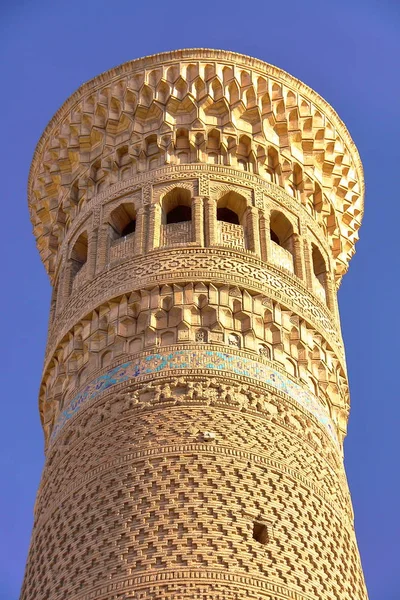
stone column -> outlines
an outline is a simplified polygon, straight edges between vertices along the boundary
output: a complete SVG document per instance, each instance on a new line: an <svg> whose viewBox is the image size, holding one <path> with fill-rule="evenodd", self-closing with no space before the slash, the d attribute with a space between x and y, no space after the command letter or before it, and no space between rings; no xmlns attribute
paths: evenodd
<svg viewBox="0 0 400 600"><path fill-rule="evenodd" d="M57 312L57 305L58 287L59 283L55 284L52 290L51 297L50 307L50 311L48 323L48 333L51 328L53 322Z"/></svg>
<svg viewBox="0 0 400 600"><path fill-rule="evenodd" d="M87 280L90 281L95 277L96 270L97 256L98 232L98 228L97 228L89 232L88 240L87 275Z"/></svg>
<svg viewBox="0 0 400 600"><path fill-rule="evenodd" d="M260 231L260 245L261 257L263 261L268 261L268 252L269 246L267 242L270 236L269 225L269 213L268 216L264 212L260 212L260 219L259 223Z"/></svg>
<svg viewBox="0 0 400 600"><path fill-rule="evenodd" d="M212 246L218 243L218 234L217 211L217 203L215 198L205 198L205 230L206 246Z"/></svg>
<svg viewBox="0 0 400 600"><path fill-rule="evenodd" d="M102 224L99 228L98 233L97 248L98 246L97 257L96 272L97 274L106 268L106 266L108 263L108 258L110 243L110 226L108 222Z"/></svg>
<svg viewBox="0 0 400 600"><path fill-rule="evenodd" d="M264 214L265 239L265 243L266 261L271 261L271 255L272 251L271 246L270 221L271 211L269 208Z"/></svg>
<svg viewBox="0 0 400 600"><path fill-rule="evenodd" d="M136 222L134 246L134 255L140 255L144 253L145 239L145 234L146 226L145 228L146 216L146 207L143 206L138 209L136 217Z"/></svg>
<svg viewBox="0 0 400 600"><path fill-rule="evenodd" d="M203 198L200 196L194 196L192 204L192 241L194 241L199 245L204 246L204 217Z"/></svg>
<svg viewBox="0 0 400 600"><path fill-rule="evenodd" d="M303 236L302 240L304 263L304 274L303 279L307 285L308 289L312 292L314 288L313 283L313 277L314 275L313 270L312 257L311 246L308 240Z"/></svg>
<svg viewBox="0 0 400 600"><path fill-rule="evenodd" d="M66 258L65 263L64 271L64 275L62 283L62 306L64 307L70 295L72 283L72 262L70 258Z"/></svg>
<svg viewBox="0 0 400 600"><path fill-rule="evenodd" d="M325 286L327 306L335 315L339 320L339 314L337 302L337 296L336 287L333 276L330 272L325 272Z"/></svg>
<svg viewBox="0 0 400 600"><path fill-rule="evenodd" d="M253 206L246 208L245 217L245 225L246 223L245 231L248 244L250 250L254 251L257 256L261 257L260 237L259 224L259 212L257 208Z"/></svg>
<svg viewBox="0 0 400 600"><path fill-rule="evenodd" d="M294 271L296 276L304 280L304 260L302 239L299 234L295 233L293 235L293 247L294 267Z"/></svg>
<svg viewBox="0 0 400 600"><path fill-rule="evenodd" d="M149 212L148 225L147 252L148 252L160 246L161 228L161 208L160 204L154 204L150 206Z"/></svg>

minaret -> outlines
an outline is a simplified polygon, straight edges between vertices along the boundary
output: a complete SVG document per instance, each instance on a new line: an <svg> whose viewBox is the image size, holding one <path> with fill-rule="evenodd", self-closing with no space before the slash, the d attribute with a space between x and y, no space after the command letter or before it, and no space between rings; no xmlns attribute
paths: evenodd
<svg viewBox="0 0 400 600"><path fill-rule="evenodd" d="M38 247L53 286L47 347L39 402L45 437L46 461L36 503L34 525L21 600L367 600L367 595L356 541L351 501L343 465L343 443L349 411L348 387L336 292L353 253L363 209L363 172L356 146L336 113L317 93L284 71L253 58L221 50L191 49L159 54L128 62L82 85L54 115L37 146L29 179L29 205Z"/></svg>

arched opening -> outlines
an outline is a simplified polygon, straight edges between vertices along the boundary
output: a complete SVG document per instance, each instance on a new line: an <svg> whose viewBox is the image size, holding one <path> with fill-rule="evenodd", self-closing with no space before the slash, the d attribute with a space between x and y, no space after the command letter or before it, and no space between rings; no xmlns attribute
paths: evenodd
<svg viewBox="0 0 400 600"><path fill-rule="evenodd" d="M136 212L133 204L122 204L113 211L110 216L111 238L115 240L129 235L135 232L136 226Z"/></svg>
<svg viewBox="0 0 400 600"><path fill-rule="evenodd" d="M240 225L239 217L238 217L237 213L230 209L226 207L219 207L221 208L217 208L217 220L220 221L237 225Z"/></svg>
<svg viewBox="0 0 400 600"><path fill-rule="evenodd" d="M254 522L253 527L253 539L259 543L260 544L265 545L268 543L269 539L268 530L267 526L263 523L259 522Z"/></svg>
<svg viewBox="0 0 400 600"><path fill-rule="evenodd" d="M191 221L191 207L183 205L180 205L170 210L166 216L166 224L180 223L187 221Z"/></svg>
<svg viewBox="0 0 400 600"><path fill-rule="evenodd" d="M73 266L74 274L77 274L87 261L88 247L88 237L87 232L83 232L79 237L75 243L71 253L71 259Z"/></svg>
<svg viewBox="0 0 400 600"><path fill-rule="evenodd" d="M128 255L132 255L134 251L134 235L136 227L136 211L133 204L126 203L119 206L111 213L109 218L110 256L110 262L118 258L122 258Z"/></svg>
<svg viewBox="0 0 400 600"><path fill-rule="evenodd" d="M192 237L192 207L191 194L189 190L182 188L174 188L163 197L162 204L162 245L168 245L176 243L183 243L191 241Z"/></svg>
<svg viewBox="0 0 400 600"><path fill-rule="evenodd" d="M270 219L270 227L271 239L280 246L288 249L288 246L290 246L290 240L293 233L293 229L292 225L285 215L278 211L272 211Z"/></svg>
<svg viewBox="0 0 400 600"><path fill-rule="evenodd" d="M279 245L280 245L280 241L278 236L271 228L270 232L270 236L272 241Z"/></svg>
<svg viewBox="0 0 400 600"><path fill-rule="evenodd" d="M162 220L163 224L168 224L177 223L185 221L191 221L192 217L191 212L191 195L189 190L182 188L175 188L164 196L162 203Z"/></svg>
<svg viewBox="0 0 400 600"><path fill-rule="evenodd" d="M312 244L312 252L313 280L313 285L315 294L323 301L326 302L326 265L323 257L318 247L314 244Z"/></svg>
<svg viewBox="0 0 400 600"><path fill-rule="evenodd" d="M221 197L217 204L217 215L219 239L219 243L226 246L243 249L247 247L244 223L244 215L246 208L246 202L244 197L237 193L232 191Z"/></svg>
<svg viewBox="0 0 400 600"><path fill-rule="evenodd" d="M130 234L135 232L136 224L136 220L131 220L123 229L121 235L121 237L124 237Z"/></svg>
<svg viewBox="0 0 400 600"><path fill-rule="evenodd" d="M80 285L85 277L86 269L83 269L87 262L88 250L88 237L87 232L83 232L78 238L73 247L71 252L70 259L71 276L72 288L75 289Z"/></svg>
<svg viewBox="0 0 400 600"><path fill-rule="evenodd" d="M270 238L272 243L270 244L271 250L271 261L275 264L293 273L294 271L294 248L293 229L292 225L285 215L278 211L272 211L270 219Z"/></svg>

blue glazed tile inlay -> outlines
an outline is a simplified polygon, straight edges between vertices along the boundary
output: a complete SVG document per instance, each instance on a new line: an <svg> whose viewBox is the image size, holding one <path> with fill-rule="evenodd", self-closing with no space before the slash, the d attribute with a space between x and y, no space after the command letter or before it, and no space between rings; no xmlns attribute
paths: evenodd
<svg viewBox="0 0 400 600"><path fill-rule="evenodd" d="M67 421L74 416L81 406L109 388L120 383L146 375L163 371L168 371L189 369L226 371L241 376L245 376L269 385L281 391L297 402L317 418L338 445L338 440L334 426L329 415L324 407L311 391L287 377L269 365L250 358L213 350L195 350L183 349L170 352L165 355L158 353L140 357L132 361L126 362L111 369L88 384L70 403L60 414L53 430L51 438L54 439Z"/></svg>

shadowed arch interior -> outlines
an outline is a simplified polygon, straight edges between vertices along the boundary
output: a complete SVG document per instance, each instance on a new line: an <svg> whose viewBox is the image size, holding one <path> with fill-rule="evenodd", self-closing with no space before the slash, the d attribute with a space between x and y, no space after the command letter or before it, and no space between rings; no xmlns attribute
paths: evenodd
<svg viewBox="0 0 400 600"><path fill-rule="evenodd" d="M76 268L75 273L85 264L87 260L88 248L88 236L87 232L83 232L78 238L73 247L71 254L71 259Z"/></svg>
<svg viewBox="0 0 400 600"><path fill-rule="evenodd" d="M162 204L162 220L163 224L170 224L189 221L192 221L191 202L191 194L189 190L182 188L175 188L167 193L163 199Z"/></svg>
<svg viewBox="0 0 400 600"><path fill-rule="evenodd" d="M293 229L292 225L285 215L278 211L272 211L270 219L270 236L272 241L288 250L292 251L291 245L291 241L293 233Z"/></svg>
<svg viewBox="0 0 400 600"><path fill-rule="evenodd" d="M246 211L246 199L237 192L231 191L222 196L217 203L217 220L235 224L243 224L245 209Z"/></svg>
<svg viewBox="0 0 400 600"><path fill-rule="evenodd" d="M111 231L111 238L114 240L128 235L134 232L136 228L136 211L134 205L131 203L123 203L114 210L112 212L109 219Z"/></svg>
<svg viewBox="0 0 400 600"><path fill-rule="evenodd" d="M316 277L319 278L326 273L326 265L323 257L318 247L314 244L312 244L312 256L313 270Z"/></svg>

